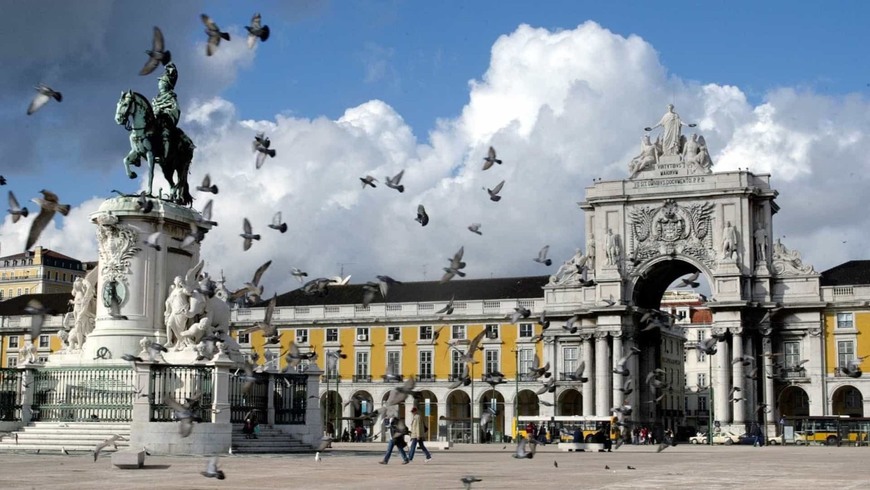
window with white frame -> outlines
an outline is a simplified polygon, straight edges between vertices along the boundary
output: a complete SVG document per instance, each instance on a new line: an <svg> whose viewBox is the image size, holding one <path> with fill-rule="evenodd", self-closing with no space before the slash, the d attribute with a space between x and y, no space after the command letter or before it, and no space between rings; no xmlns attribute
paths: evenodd
<svg viewBox="0 0 870 490"><path fill-rule="evenodd" d="M837 329L850 329L854 328L853 317L853 313L845 313L841 312L837 314L837 326L836 324Z"/></svg>
<svg viewBox="0 0 870 490"><path fill-rule="evenodd" d="M48 357L46 356L39 356L37 360L38 363L43 364L48 362Z"/></svg>
<svg viewBox="0 0 870 490"><path fill-rule="evenodd" d="M369 375L369 352L364 351L356 352L356 376L365 376Z"/></svg>
<svg viewBox="0 0 870 490"><path fill-rule="evenodd" d="M309 339L308 333L308 329L296 329L296 343L303 344L307 344Z"/></svg>
<svg viewBox="0 0 870 490"><path fill-rule="evenodd" d="M357 336L356 340L359 341L368 341L369 337L369 328L367 327L358 327L356 330Z"/></svg>
<svg viewBox="0 0 870 490"><path fill-rule="evenodd" d="M7 360L7 367L16 367L17 365L17 357L9 357Z"/></svg>
<svg viewBox="0 0 870 490"><path fill-rule="evenodd" d="M428 325L424 325L419 327L419 340L432 340L433 336L433 331L432 326Z"/></svg>
<svg viewBox="0 0 870 490"><path fill-rule="evenodd" d="M485 326L486 332L485 336L489 339L499 339L499 324L486 324Z"/></svg>
<svg viewBox="0 0 870 490"><path fill-rule="evenodd" d="M245 333L239 332L238 335L238 343L241 344L249 344L250 342L250 335L249 333Z"/></svg>
<svg viewBox="0 0 870 490"><path fill-rule="evenodd" d="M326 342L338 342L339 340L339 332L338 328L327 328L325 338L326 336Z"/></svg>
<svg viewBox="0 0 870 490"><path fill-rule="evenodd" d="M562 360L563 364L562 369L562 373L574 373L578 367L578 347L574 346L569 346L562 349Z"/></svg>
<svg viewBox="0 0 870 490"><path fill-rule="evenodd" d="M485 352L485 365L486 373L500 372L499 351L495 349L486 349Z"/></svg>
<svg viewBox="0 0 870 490"><path fill-rule="evenodd" d="M784 342L783 346L784 350L784 366L787 370L798 366L800 361L800 342L796 341L790 341L788 342Z"/></svg>
<svg viewBox="0 0 870 490"><path fill-rule="evenodd" d="M698 350L697 351L697 358L698 362L705 362L706 360L706 353L702 351Z"/></svg>
<svg viewBox="0 0 870 490"><path fill-rule="evenodd" d="M842 368L843 367L847 367L850 361L854 359L854 341L837 341L838 351L838 366Z"/></svg>
<svg viewBox="0 0 870 490"><path fill-rule="evenodd" d="M462 340L466 339L466 329L465 325L452 325L452 339L457 340Z"/></svg>
<svg viewBox="0 0 870 490"><path fill-rule="evenodd" d="M698 342L702 342L705 338L705 332L703 329L699 329L696 333Z"/></svg>
<svg viewBox="0 0 870 490"><path fill-rule="evenodd" d="M706 373L697 373L697 386L700 387L706 387L707 385L707 377Z"/></svg>
<svg viewBox="0 0 870 490"><path fill-rule="evenodd" d="M533 337L534 333L533 324L529 323L521 323L519 326L519 338L529 338Z"/></svg>
<svg viewBox="0 0 870 490"><path fill-rule="evenodd" d="M19 337L17 336L10 336L8 340L8 345L10 349L17 348L19 347Z"/></svg>
<svg viewBox="0 0 870 490"><path fill-rule="evenodd" d="M701 410L706 411L707 409L707 397L703 396L699 396L698 399L698 410Z"/></svg>
<svg viewBox="0 0 870 490"><path fill-rule="evenodd" d="M391 350L387 352L387 356L386 365L387 373L391 373L395 374L400 375L402 374L401 365L401 352L397 350Z"/></svg>
<svg viewBox="0 0 870 490"><path fill-rule="evenodd" d="M419 351L419 375L421 379L431 379L433 374L433 354L431 350Z"/></svg>
<svg viewBox="0 0 870 490"><path fill-rule="evenodd" d="M390 326L392 327L388 327L388 340L391 341L397 341L401 340L401 329L400 327Z"/></svg>
<svg viewBox="0 0 870 490"><path fill-rule="evenodd" d="M451 354L451 374L455 377L461 376L464 372L465 367L465 363L462 359L463 353L453 350Z"/></svg>
<svg viewBox="0 0 870 490"><path fill-rule="evenodd" d="M521 349L518 356L519 358L519 373L520 377L521 377L529 373L532 368L535 353L533 349Z"/></svg>
<svg viewBox="0 0 870 490"><path fill-rule="evenodd" d="M49 346L49 336L47 335L40 335L39 338L39 348L48 348Z"/></svg>

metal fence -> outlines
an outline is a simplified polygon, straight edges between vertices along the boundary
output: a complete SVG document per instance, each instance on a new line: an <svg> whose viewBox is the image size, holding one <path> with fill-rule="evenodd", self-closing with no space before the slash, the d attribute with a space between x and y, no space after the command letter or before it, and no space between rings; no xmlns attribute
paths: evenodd
<svg viewBox="0 0 870 490"><path fill-rule="evenodd" d="M307 375L279 373L274 375L275 385L274 394L275 424L305 424L305 414L308 401L307 388Z"/></svg>
<svg viewBox="0 0 870 490"><path fill-rule="evenodd" d="M268 389L269 373L254 373L254 381L246 393L245 386L249 381L243 371L239 370L230 373L229 384L229 401L231 413L231 423L243 423L248 413L253 412L260 423L266 422L268 408Z"/></svg>
<svg viewBox="0 0 870 490"><path fill-rule="evenodd" d="M17 421L21 420L21 370L13 368L0 368L0 421Z"/></svg>
<svg viewBox="0 0 870 490"><path fill-rule="evenodd" d="M157 422L176 421L174 412L166 403L166 398L171 396L180 404L189 404L192 409L194 419L201 423L207 423L212 421L212 412L214 400L214 368L209 366L196 366L152 365L150 375L150 421Z"/></svg>
<svg viewBox="0 0 870 490"><path fill-rule="evenodd" d="M132 405L138 389L134 385L134 373L130 367L100 367L90 368L50 368L34 371L33 400L33 421L116 422L130 421L132 416Z"/></svg>

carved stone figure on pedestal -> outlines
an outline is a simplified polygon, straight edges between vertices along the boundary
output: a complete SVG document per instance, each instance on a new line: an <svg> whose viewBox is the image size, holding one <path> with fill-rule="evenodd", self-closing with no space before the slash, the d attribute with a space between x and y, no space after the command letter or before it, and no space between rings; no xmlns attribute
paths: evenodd
<svg viewBox="0 0 870 490"><path fill-rule="evenodd" d="M727 221L723 231L722 253L724 259L729 259L739 263L738 241L739 241L737 229L732 225L730 221Z"/></svg>
<svg viewBox="0 0 870 490"><path fill-rule="evenodd" d="M695 127L697 124L687 124L681 121L680 117L674 110L674 105L670 103L667 107L667 111L662 117L658 124L652 127L643 128L647 131L662 127L661 148L664 155L679 155L681 151L681 136L682 126Z"/></svg>
<svg viewBox="0 0 870 490"><path fill-rule="evenodd" d="M596 247L595 242L595 238L593 232L589 232L586 242L586 248L587 246L586 255L587 259L586 266L588 269L594 271L595 269Z"/></svg>
<svg viewBox="0 0 870 490"><path fill-rule="evenodd" d="M169 294L164 304L164 323L166 330L167 341L165 347L175 346L178 351L182 346L183 348L181 335L187 328L189 308L190 294L181 277L176 275L173 285L170 288Z"/></svg>
<svg viewBox="0 0 870 490"><path fill-rule="evenodd" d="M661 153L661 149L650 141L649 135L644 135L642 138L641 150L640 154L633 158L629 165L630 178L633 178L640 172L651 168L658 163L658 158Z"/></svg>
<svg viewBox="0 0 870 490"><path fill-rule="evenodd" d="M772 256L773 268L778 275L815 274L813 266L808 264L803 264L800 252L796 250L789 250L785 245L781 243L781 239L778 238L773 246L773 252Z"/></svg>
<svg viewBox="0 0 870 490"><path fill-rule="evenodd" d="M706 142L703 136L694 133L688 140L683 137L684 143L682 154L684 163L685 162L690 173L712 173L712 160L710 157Z"/></svg>
<svg viewBox="0 0 870 490"><path fill-rule="evenodd" d="M620 249L619 236L612 233L612 229L608 229L605 241L606 256L607 260L607 265L617 265L620 257Z"/></svg>
<svg viewBox="0 0 870 490"><path fill-rule="evenodd" d="M768 254L768 235L765 227L763 223L759 223L757 228L754 233L755 244L756 262L766 262Z"/></svg>
<svg viewBox="0 0 870 490"><path fill-rule="evenodd" d="M31 364L37 362L37 349L35 345L30 341L26 341L20 348L18 352L19 355L18 360L18 364Z"/></svg>
<svg viewBox="0 0 870 490"><path fill-rule="evenodd" d="M551 275L548 284L555 285L567 285L578 284L582 278L582 272L588 264L588 257L583 255L581 249L576 249L575 255L565 261L555 273Z"/></svg>
<svg viewBox="0 0 870 490"><path fill-rule="evenodd" d="M81 348L88 334L92 332L95 326L96 310L96 291L97 269L93 269L83 278L78 278L74 281L72 293L73 298L68 302L73 305L72 328L69 333L68 337L70 350L77 350Z"/></svg>

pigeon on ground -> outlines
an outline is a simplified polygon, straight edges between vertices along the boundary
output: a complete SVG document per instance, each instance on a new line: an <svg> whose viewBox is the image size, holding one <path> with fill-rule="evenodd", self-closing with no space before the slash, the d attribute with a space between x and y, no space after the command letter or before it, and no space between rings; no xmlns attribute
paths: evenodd
<svg viewBox="0 0 870 490"><path fill-rule="evenodd" d="M22 208L19 204L12 191L9 191L8 196L9 209L7 210L12 217L12 222L17 223L21 217L27 217L29 213L28 209L25 207Z"/></svg>
<svg viewBox="0 0 870 490"><path fill-rule="evenodd" d="M202 184L196 187L197 191L208 192L214 194L218 194L218 185L211 185L210 175L206 174L202 181Z"/></svg>
<svg viewBox="0 0 870 490"><path fill-rule="evenodd" d="M230 36L227 32L222 32L215 22L206 14L201 14L201 19L206 28L205 33L207 34L208 38L206 49L207 56L212 56L216 51L222 39L230 42Z"/></svg>
<svg viewBox="0 0 870 490"><path fill-rule="evenodd" d="M360 180L362 183L362 187L365 188L366 186L370 186L374 188L378 187L373 183L378 181L377 180L377 179L369 175L364 176L366 177L361 177Z"/></svg>
<svg viewBox="0 0 870 490"><path fill-rule="evenodd" d="M423 205L419 204L417 208L417 216L415 220L419 222L422 226L426 226L429 221L429 217Z"/></svg>
<svg viewBox="0 0 870 490"><path fill-rule="evenodd" d="M487 156L484 159L483 171L487 170L493 166L493 164L502 164L502 160L496 158L496 152L494 148L490 145Z"/></svg>
<svg viewBox="0 0 870 490"><path fill-rule="evenodd" d="M160 64L167 65L171 60L171 52L164 47L164 38L158 26L153 27L152 48L144 52L150 57L138 74L142 76L148 75L154 71Z"/></svg>
<svg viewBox="0 0 870 490"><path fill-rule="evenodd" d="M468 230L476 234L481 235L482 235L482 232L480 231L481 225L480 223L474 223L469 226L468 225Z"/></svg>
<svg viewBox="0 0 870 490"><path fill-rule="evenodd" d="M40 206L40 212L31 224L31 228L29 232L25 251L29 250L36 242L42 232L55 215L55 212L59 212L64 216L68 215L70 209L70 205L60 204L57 195L45 189L40 191L45 198L35 198L31 200Z"/></svg>
<svg viewBox="0 0 870 490"><path fill-rule="evenodd" d="M249 49L253 49L258 39L262 42L264 42L269 38L270 30L268 25L262 25L260 13L255 13L252 18L250 26L246 26L246 30L248 31L247 44Z"/></svg>
<svg viewBox="0 0 870 490"><path fill-rule="evenodd" d="M96 462L101 451L105 448L111 445L117 450L117 441L126 441L128 440L117 434L115 434L103 441L97 444L93 452L94 462Z"/></svg>
<svg viewBox="0 0 870 490"><path fill-rule="evenodd" d="M286 232L288 228L287 224L282 222L282 213L279 211L273 216L272 223L268 225L269 228L277 230L282 233Z"/></svg>
<svg viewBox="0 0 870 490"><path fill-rule="evenodd" d="M464 485L465 490L471 490L472 486L472 483L479 482L483 480L481 479L471 475L467 475L460 479L460 480Z"/></svg>
<svg viewBox="0 0 870 490"><path fill-rule="evenodd" d="M404 171L404 169L397 174L391 178L390 176L385 177L385 184L386 186L397 190L401 193L405 192L404 191L404 186L400 184Z"/></svg>
<svg viewBox="0 0 870 490"><path fill-rule="evenodd" d="M552 260L546 257L549 249L549 245L545 245L539 252L537 258L534 258L533 260L546 266L552 265Z"/></svg>
<svg viewBox="0 0 870 490"><path fill-rule="evenodd" d="M251 225L248 219L244 217L243 222L243 233L239 235L244 238L243 245L243 250L245 251L249 250L252 244L252 240L260 240L260 234L253 234Z"/></svg>
<svg viewBox="0 0 870 490"><path fill-rule="evenodd" d="M62 94L41 83L40 85L36 87L37 95L32 100L27 110L27 115L31 115L34 113L47 103L51 98L58 102L62 102Z"/></svg>
<svg viewBox="0 0 870 490"><path fill-rule="evenodd" d="M491 201L496 202L501 201L501 196L498 195L502 188L505 182L503 179L501 182L492 189L488 189L484 187L484 189L488 192Z"/></svg>

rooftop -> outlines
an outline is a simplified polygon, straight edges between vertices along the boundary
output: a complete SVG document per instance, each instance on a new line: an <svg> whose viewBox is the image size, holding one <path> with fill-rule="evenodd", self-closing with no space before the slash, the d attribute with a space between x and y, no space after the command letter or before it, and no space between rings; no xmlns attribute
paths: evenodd
<svg viewBox="0 0 870 490"><path fill-rule="evenodd" d="M851 260L822 272L820 282L821 286L838 286L861 285L870 285L870 260Z"/></svg>

